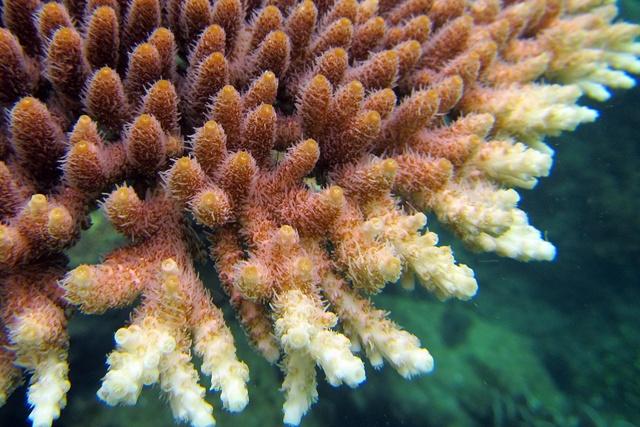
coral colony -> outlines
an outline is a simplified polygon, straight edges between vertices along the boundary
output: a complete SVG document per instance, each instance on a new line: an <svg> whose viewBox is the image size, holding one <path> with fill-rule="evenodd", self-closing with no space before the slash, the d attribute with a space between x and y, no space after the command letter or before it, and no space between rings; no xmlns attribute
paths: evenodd
<svg viewBox="0 0 640 427"><path fill-rule="evenodd" d="M415 337L395 324L366 297L396 282L409 289L417 282L440 298L470 299L478 290L472 269L455 261L449 246L438 246L438 236L425 228L427 215L447 226L470 248L522 260L553 260L555 251L517 206L519 195L512 187L529 189L550 172L553 153L543 139L597 118L596 111L575 104L581 95L606 101L609 88L629 88L635 83L625 72L640 73L638 26L614 22L617 7L607 0L245 0L66 0L62 3L33 0L4 0L0 33L0 101L5 111L0 142L0 405L28 372L32 425L48 426L61 414L69 388L67 319L73 308L92 315L139 301L128 325L118 330L98 397L109 405L134 405L144 385L160 384L176 419L199 427L216 423L190 354L202 360L201 371L228 411L241 411L248 403L249 368L237 358L232 334L194 269L194 257L205 244L233 309L255 349L283 370L284 422L295 425L317 399L316 365L331 385L357 386L365 380L364 357L376 368L386 362L406 379L433 370L433 358ZM107 254L102 263L68 270L63 250L73 245L95 207L99 205L115 228L130 238L130 244Z"/></svg>

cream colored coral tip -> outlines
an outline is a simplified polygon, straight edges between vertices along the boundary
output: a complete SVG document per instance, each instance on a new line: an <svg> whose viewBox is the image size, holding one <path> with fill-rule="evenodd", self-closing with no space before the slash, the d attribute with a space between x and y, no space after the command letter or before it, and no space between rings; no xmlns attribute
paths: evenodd
<svg viewBox="0 0 640 427"><path fill-rule="evenodd" d="M52 209L49 213L49 221L52 223L58 223L60 222L67 217L67 213L64 208L58 207Z"/></svg>
<svg viewBox="0 0 640 427"><path fill-rule="evenodd" d="M167 273L172 272L177 272L178 270L178 266L176 262L173 258L167 258L162 261L161 266L162 271Z"/></svg>
<svg viewBox="0 0 640 427"><path fill-rule="evenodd" d="M54 39L56 42L69 43L79 38L79 36L75 30L69 27L64 27L57 30L54 34Z"/></svg>
<svg viewBox="0 0 640 427"><path fill-rule="evenodd" d="M299 325L288 330L286 334L287 342L294 348L301 348L309 344L309 332L306 327L302 325Z"/></svg>
<svg viewBox="0 0 640 427"><path fill-rule="evenodd" d="M242 151L237 153L234 159L238 166L246 166L250 163L251 159L251 155L247 152L246 151Z"/></svg>
<svg viewBox="0 0 640 427"><path fill-rule="evenodd" d="M150 55L157 51L155 47L152 44L148 43L142 43L136 48L135 53L138 53L144 55Z"/></svg>
<svg viewBox="0 0 640 427"><path fill-rule="evenodd" d="M224 56L221 52L216 51L216 52L211 53L205 60L206 66L208 67L223 67L226 60ZM213 70L213 68L208 69Z"/></svg>
<svg viewBox="0 0 640 427"><path fill-rule="evenodd" d="M86 285L90 281L91 277L92 270L90 266L86 265L81 265L71 271L71 280L77 285Z"/></svg>
<svg viewBox="0 0 640 427"><path fill-rule="evenodd" d="M219 126L217 122L213 120L210 120L206 122L203 127L205 131L209 132L213 132L218 130Z"/></svg>
<svg viewBox="0 0 640 427"><path fill-rule="evenodd" d="M364 87L362 83L358 80L354 80L349 83L347 87L350 92L354 92L359 93L364 91Z"/></svg>
<svg viewBox="0 0 640 427"><path fill-rule="evenodd" d="M173 37L173 33L168 29L163 27L159 27L161 28L156 29L155 34L156 36L167 37Z"/></svg>
<svg viewBox="0 0 640 427"><path fill-rule="evenodd" d="M105 67L107 66L103 67L98 71L98 77L103 78L111 77L111 76L115 74L114 70L113 70L109 67ZM87 116L81 116L84 117L89 117Z"/></svg>
<svg viewBox="0 0 640 427"><path fill-rule="evenodd" d="M31 203L36 204L45 204L47 201L46 196L42 194L34 194L31 198Z"/></svg>
<svg viewBox="0 0 640 427"><path fill-rule="evenodd" d="M346 50L342 48L338 47L337 48L331 49L329 52L330 55L334 56L333 60L343 61L348 59L348 56Z"/></svg>
<svg viewBox="0 0 640 427"><path fill-rule="evenodd" d="M329 199L331 203L337 206L341 205L344 201L344 192L342 188L336 185L334 185L329 188L328 193Z"/></svg>
<svg viewBox="0 0 640 427"><path fill-rule="evenodd" d="M190 169L191 169L191 160L189 157L185 156L180 158L175 162L175 166L177 171L186 171Z"/></svg>
<svg viewBox="0 0 640 427"><path fill-rule="evenodd" d="M131 336L132 335L128 328L120 328L115 332L114 337L115 341L117 344L122 346Z"/></svg>
<svg viewBox="0 0 640 427"><path fill-rule="evenodd" d="M61 11L61 5L57 3L46 3L45 4L42 8L42 13L43 15L55 13Z"/></svg>
<svg viewBox="0 0 640 427"><path fill-rule="evenodd" d="M224 407L231 412L240 412L245 408L249 401L248 393L244 382L240 379L231 382L231 385L226 387L221 397L223 400Z"/></svg>
<svg viewBox="0 0 640 427"><path fill-rule="evenodd" d="M42 212L47 209L48 204L46 196L42 194L34 194L31 198L28 204L28 208L30 209L33 214Z"/></svg>
<svg viewBox="0 0 640 427"><path fill-rule="evenodd" d="M384 276L390 280L394 280L400 275L402 265L400 260L396 257L389 257L389 259L385 261L382 267L383 268Z"/></svg>
<svg viewBox="0 0 640 427"><path fill-rule="evenodd" d="M434 362L433 358L429 352L425 349L419 349L413 352L410 357L412 366L420 373L427 373L433 371L434 366Z"/></svg>
<svg viewBox="0 0 640 427"><path fill-rule="evenodd" d="M158 339L158 346L161 352L164 353L168 353L172 351L176 348L176 340L171 335L163 334Z"/></svg>
<svg viewBox="0 0 640 427"><path fill-rule="evenodd" d="M234 95L238 92L237 91L234 86L230 85L225 85L220 91L219 97L220 96L226 97Z"/></svg>
<svg viewBox="0 0 640 427"><path fill-rule="evenodd" d="M365 118L365 122L366 124L372 126L378 126L381 120L381 117L379 112L373 110L366 113Z"/></svg>
<svg viewBox="0 0 640 427"><path fill-rule="evenodd" d="M87 115L82 115L78 118L77 125L85 126L88 126L92 121L92 119Z"/></svg>
<svg viewBox="0 0 640 427"><path fill-rule="evenodd" d="M271 71L267 71L263 74L262 78L268 82L273 83L276 79L276 78L275 74Z"/></svg>
<svg viewBox="0 0 640 427"><path fill-rule="evenodd" d="M115 201L118 202L126 202L130 199L129 198L132 193L132 190L128 187L125 186L118 188L114 194Z"/></svg>
<svg viewBox="0 0 640 427"><path fill-rule="evenodd" d="M36 99L32 97L25 97L20 100L16 106L17 109L24 109L29 108L35 104L36 100Z"/></svg>
<svg viewBox="0 0 640 427"><path fill-rule="evenodd" d="M107 5L103 5L95 9L93 13L94 17L99 19L106 19L106 17L111 17L115 15L115 13L112 7Z"/></svg>
<svg viewBox="0 0 640 427"><path fill-rule="evenodd" d="M268 120L271 116L275 114L275 110L273 106L269 104L265 104L263 103L256 110L258 117L259 120Z"/></svg>
<svg viewBox="0 0 640 427"><path fill-rule="evenodd" d="M296 265L298 273L301 276L308 278L310 277L313 269L313 263L309 257L302 257L297 260Z"/></svg>
<svg viewBox="0 0 640 427"><path fill-rule="evenodd" d="M282 31L275 31L267 37L277 43L284 43L288 40L288 36Z"/></svg>
<svg viewBox="0 0 640 427"><path fill-rule="evenodd" d="M396 62L398 59L398 53L394 50L387 50L383 52L382 52L380 56L385 61L392 62Z"/></svg>
<svg viewBox="0 0 640 427"><path fill-rule="evenodd" d="M150 125L152 120L152 116L148 114L144 113L146 114L141 114L136 121L136 125L146 126Z"/></svg>
<svg viewBox="0 0 640 427"><path fill-rule="evenodd" d="M409 217L413 226L417 229L422 228L427 222L427 218L425 214L421 212L418 212L413 215Z"/></svg>
<svg viewBox="0 0 640 427"><path fill-rule="evenodd" d="M289 225L284 225L279 228L278 233L278 237L280 244L285 245L292 245L296 243L297 239L297 234L293 227Z"/></svg>
<svg viewBox="0 0 640 427"><path fill-rule="evenodd" d="M166 291L170 293L174 293L178 291L180 288L180 279L177 275L172 273L173 274L169 274L163 278L162 282Z"/></svg>
<svg viewBox="0 0 640 427"><path fill-rule="evenodd" d="M257 267L253 265L246 265L242 270L241 275L241 279L244 284L248 286L254 286L258 284L260 280L260 276L259 271Z"/></svg>
<svg viewBox="0 0 640 427"><path fill-rule="evenodd" d="M312 12L312 11L315 7L314 2L311 0L304 0L301 8L303 12L307 13Z"/></svg>
<svg viewBox="0 0 640 427"><path fill-rule="evenodd" d="M329 83L327 79L324 75L320 74L316 74L311 80L311 85L319 85L327 83L328 84Z"/></svg>
<svg viewBox="0 0 640 427"><path fill-rule="evenodd" d="M154 85L156 89L157 89L165 91L170 89L172 85L170 81L166 80L160 80Z"/></svg>
<svg viewBox="0 0 640 427"><path fill-rule="evenodd" d="M317 151L319 147L317 142L313 139L307 139L302 143L301 148L303 151L311 153Z"/></svg>
<svg viewBox="0 0 640 427"><path fill-rule="evenodd" d="M393 177L396 173L397 172L398 164L394 159L388 158L390 159L385 159L382 163L382 170L385 175L389 177Z"/></svg>

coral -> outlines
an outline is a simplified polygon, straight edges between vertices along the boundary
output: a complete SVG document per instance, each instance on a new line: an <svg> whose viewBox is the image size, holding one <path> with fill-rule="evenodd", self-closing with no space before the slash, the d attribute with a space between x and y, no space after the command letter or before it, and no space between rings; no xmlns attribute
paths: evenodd
<svg viewBox="0 0 640 427"><path fill-rule="evenodd" d="M435 373L428 379L428 386L416 382L409 384L394 375L378 375L368 379L369 384L363 390L366 399L375 400L380 390L384 390L386 401L377 401L378 405L351 411L356 424L383 414L395 425L490 425L495 422L506 425L548 425L577 426L574 395L559 387L543 362L541 356L540 344L544 339L529 335L514 327L518 320L517 314L524 313L523 306L505 304L505 300L491 301L496 295L485 291L472 309L463 305L441 304L434 301L420 301L409 295L382 295L376 298L377 302L393 312L399 320L418 335L429 337L430 348L434 353L446 355L440 359ZM554 316L549 316L549 306L533 296L523 304L535 312L539 321L533 328L545 328ZM357 399L337 403L345 408L356 403ZM532 329L530 318L523 319L523 328ZM500 279L498 285L510 282ZM513 310L514 316L508 316L508 310ZM502 321L492 321L499 315ZM511 288L505 292L519 291ZM506 269L501 266L500 275Z"/></svg>
<svg viewBox="0 0 640 427"><path fill-rule="evenodd" d="M609 88L628 88L635 82L626 72L640 72L636 25L615 22L616 5L600 0L404 0L366 0L242 2L238 0L148 0L46 3L35 0L4 0L0 33L0 102L6 111L0 130L0 404L22 379L21 368L31 373L28 397L34 426L49 426L66 404L68 378L66 322L74 309L95 314L138 302L129 325L118 330L98 398L110 405L135 405L143 386L159 383L176 419L198 426L214 425L213 411L192 360L192 349L227 411L241 411L248 403L249 368L237 358L233 337L195 269L193 260L203 258L205 244L233 310L256 350L283 370L284 422L296 425L316 399L316 365L331 385L357 386L365 380L364 362L354 354L361 350L375 368L387 362L406 379L433 370L433 359L417 338L394 323L366 297L394 282L411 289L416 281L440 299L473 297L478 288L472 269L456 262L450 247L438 245L438 236L426 228L427 214L448 226L468 247L526 261L554 259L556 249L530 224L513 187L530 189L550 171L553 153L543 140L596 118L595 110L575 104L583 93L597 100L607 100ZM130 244L107 254L101 263L68 270L63 252L74 245L95 206L100 205L114 228L129 238Z"/></svg>

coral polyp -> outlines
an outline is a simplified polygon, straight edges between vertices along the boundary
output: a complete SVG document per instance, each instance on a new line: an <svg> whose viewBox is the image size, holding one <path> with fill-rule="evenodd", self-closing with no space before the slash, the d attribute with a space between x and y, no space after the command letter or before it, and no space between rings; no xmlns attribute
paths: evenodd
<svg viewBox="0 0 640 427"><path fill-rule="evenodd" d="M204 376L229 412L241 411L248 403L249 367L237 358L233 336L193 265L205 246L229 302L255 350L283 370L284 422L296 426L317 398L316 366L332 386L356 387L365 380L364 358L377 368L386 363L407 379L433 370L434 360L416 337L401 328L367 298L389 286L424 287L439 299L471 299L479 289L471 267L456 262L451 248L440 244L426 222L439 221L470 248L524 261L554 259L555 249L528 220L514 188L530 189L550 171L554 153L544 140L597 118L596 110L576 104L582 95L604 102L611 90L633 87L632 73L640 73L638 26L616 21L617 7L608 0L149 0L68 0L41 4L40 0L4 0L0 33L0 102L5 111L0 128L0 406L27 373L32 425L49 427L65 406L69 384L67 321L75 309L91 315L136 304L129 325L118 330L98 397L108 405L135 405L143 387L158 383L176 419L198 427L215 425L213 408L205 399ZM130 243L107 254L101 263L68 269L65 253L89 225L88 214L98 206ZM200 375L191 359L200 359Z"/></svg>

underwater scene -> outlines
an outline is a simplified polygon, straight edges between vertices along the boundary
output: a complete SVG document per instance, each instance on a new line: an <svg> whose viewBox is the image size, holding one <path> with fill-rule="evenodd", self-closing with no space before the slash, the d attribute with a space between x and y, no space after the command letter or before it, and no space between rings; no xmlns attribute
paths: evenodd
<svg viewBox="0 0 640 427"><path fill-rule="evenodd" d="M8 200L11 195L4 185L10 172L27 183L21 195L29 194L30 201L4 205L0 199L0 427L168 427L174 425L212 426L211 405L216 426L270 427L301 424L303 427L329 426L406 427L640 427L640 87L626 88L623 83L584 84L578 104L599 111L597 121L588 117L590 113L573 109L573 98L559 112L558 125L533 125L530 116L523 123L508 124L526 107L493 106L491 95L477 95L477 99L460 89L455 101L447 101L456 84L468 86L468 64L461 60L450 68L427 61L428 75L403 69L402 55L393 78L382 84L384 63L358 74L358 67L346 71L364 81L359 107L350 112L355 118L382 109L383 90L395 85L394 96L385 117L384 110L377 116L378 132L367 143L369 159L362 150L348 149L336 142L347 137L360 138L367 132L329 129L339 121L329 107L323 112L334 121L320 130L320 117L308 118L301 112L301 123L280 124L280 112L296 117L295 109L303 110L316 78L311 78L316 70L333 73L339 55L320 66L310 61L327 47L306 58L303 54L296 56L296 43L302 43L288 32L286 66L273 54L279 50L275 46L266 60L260 51L268 42L278 43L275 36L265 42L255 38L260 26L294 28L290 18L312 2L248 0L247 7L255 12L252 30L240 33L249 47L234 48L227 35L227 57L230 51L243 52L251 59L239 66L229 58L229 73L224 80L228 85L202 96L197 89L200 77L209 83L220 76L189 73L188 61L226 60L206 51L206 43L194 36L202 1L187 1L192 7L190 19L183 10L177 25L190 29L176 34L177 69L157 71L167 81L145 75L145 60L142 58L138 83L130 76L121 83L118 74L128 67L110 52L92 52L89 36L84 40L88 71L83 75L94 89L85 89L80 102L77 93L65 93L73 82L50 71L49 83L27 82L28 90L17 87L23 83L16 77L15 87L5 84L6 75L20 74L6 65L12 62L1 57L12 48L8 31L0 32L0 101L10 123L2 123L2 140L0 143L0 195ZM422 85L437 87L439 104L431 109L435 129L452 128L466 115L490 114L496 117L493 135L511 142L527 140L530 147L522 150L539 150L545 157L553 153L553 164L547 177L548 165L531 172L527 166L512 174L513 169L487 166L474 153L478 148L455 147L464 154L445 153L443 148L411 142L417 137L407 135L414 122L402 115L400 99L418 99ZM518 187L518 208L526 212L524 235L513 237L501 248L499 231L490 245L471 231L473 228L446 212L452 206L430 194L439 194L454 180L487 180L492 186ZM382 254L360 269L356 260L365 257L357 251L369 242L374 249L386 238L385 232L398 224L383 216L382 230L376 229L375 239L364 241L333 230L338 203L353 204L364 213L358 219L345 220L344 229L373 230L377 212L391 210L404 219L419 218L413 211L425 211L426 225L422 222L410 233L436 233L439 247L452 247L424 262L445 263L442 269L466 285L457 288L435 273L421 275L419 264L402 250L409 251L388 236L393 260L399 259L397 266ZM207 160L214 149L197 151L210 141L204 136L213 120L205 122L206 111L221 123L224 157L214 169L241 165L240 154L248 153L257 180L262 179L260 169L277 168L269 163L273 152L277 152L276 165L286 164L302 172L290 172L298 182L304 178L304 195L292 195L287 208L273 208L278 213L263 219L259 210L271 209L276 203L255 204L238 214L245 199L262 197L262 193L236 195L238 185L207 170ZM69 135L69 150L46 159L35 155L40 172L21 174L31 168L21 163L32 154L17 143L18 130L28 126L17 124L19 108L33 108L21 98L31 92ZM60 315L69 334L54 343L32 344L47 333L29 331L17 321L30 298L36 301L40 294L26 294L10 289L32 267L52 270L57 291L46 291L54 311L35 316L35 323L57 322L46 317ZM118 256L131 242L142 247L155 238L164 243L149 246L141 257L122 257L133 271L160 253L150 283L160 283L161 287L126 291L111 283L111 275L97 267ZM235 131L249 133L253 128L248 124L252 117L260 124L271 119L260 109L266 104L274 104L279 118L273 113L274 130L269 147L259 147L261 132L256 131L254 140L235 139L228 116L215 116L223 92L233 84L242 92L243 117L248 117ZM164 330L150 320L165 312L173 346L183 349L173 362L157 362L170 365L150 374L150 379L138 379L137 386L127 389L127 381L140 374L125 366L127 360L135 360ZM18 252L13 227L21 216L36 215L36 202L42 203L31 194L43 192L49 202L48 219L33 226L44 227L52 235L41 241L53 249ZM389 349L375 340L376 331L362 332L348 322L351 298L370 302L379 310L367 326L377 321L392 340L406 342L406 348ZM456 17L444 4L476 5L474 19L484 25L485 9L509 7L521 1L475 1L435 0L422 7L431 8L432 35ZM89 157L81 158L88 151L102 155L123 131L125 159L117 172L95 173ZM205 308L184 309L189 318L199 311L217 313L218 306L224 319L213 314L200 315L221 330L230 330L231 336L202 339L208 333L205 327L187 332L181 309L206 299ZM384 11L385 4L410 4L406 9L418 10L420 1L393 2L362 0L354 3L356 30L372 23L378 7ZM311 368L293 357L300 354L294 338L298 324L312 324L326 339L307 347ZM525 86L527 80L510 80L512 70L483 71L482 51L475 56L474 79L482 77L492 89L506 91L498 80ZM111 90L109 84L98 81L104 69L97 66L110 65L129 113L117 118L120 107L116 98L110 110L103 105ZM379 185L390 200L392 192L402 200L400 208L381 203L379 206L367 201L368 193L382 194L373 174L393 167L391 182ZM533 35L554 4L570 4L578 14L608 2L599 0L537 1L548 6L537 24L522 24ZM225 248L215 243L229 237L225 232L239 236L235 252L251 255L225 268ZM640 0L618 1L619 19L640 24ZM552 71L536 73L536 82L573 81L568 69L576 64L567 63ZM148 226L178 204L188 214L188 226L176 219L182 214L167 214L157 227L159 237L143 231L134 222ZM85 1L63 1L69 12L51 11L51 21L81 22L82 12L71 9ZM410 32L399 24L418 13L401 12L386 5L387 29ZM178 96L173 88L173 97L188 100L189 106L168 103L164 93L154 101L152 94L168 88L159 84L184 77L184 83L176 83ZM69 230L74 229L53 245L51 241L64 233L52 225L55 209L69 209ZM150 115L164 145L134 146L136 131L142 141L154 129L143 122ZM271 249L286 240L288 251L297 257L292 268L279 252L270 262L283 265L274 267L264 260ZM340 94L347 98L346 80L328 78L330 99L332 87L337 89L327 106L337 107ZM330 8L334 1L318 1L318 25L333 25L329 18L339 7ZM134 335L132 324L147 328L148 335L127 356L127 339ZM292 87L282 89L276 80L272 95L265 95L268 78L274 79L263 70L283 68L274 75ZM40 366L50 362L43 355L52 355L69 364L46 373ZM99 10L126 6L126 1L94 1L94 18ZM365 61L366 36L361 37L348 53ZM428 177L420 181L405 170L429 163ZM40 1L5 0L3 7L40 7ZM319 327L304 314L337 312ZM161 63L163 34L154 33L153 56ZM187 168L195 165L199 174L208 176L196 190ZM76 211L69 192L87 193L92 201L76 203L83 206ZM504 97L523 104L539 105L535 93L522 91L524 99ZM134 47L141 39L128 26L121 41ZM181 300L178 296L182 285L173 284L173 279L201 287L204 291L185 291ZM273 4L287 11L267 17L256 12ZM320 286L317 276L322 273L347 278ZM405 190L417 182L433 185L428 194ZM28 61L52 50L32 51L19 39ZM99 123L80 129L83 110ZM51 23L48 44L64 37ZM308 168L293 164L305 156L314 158ZM257 181L274 188L265 198L277 199L274 181ZM313 260L313 274L301 274L307 268L302 261ZM226 12L212 7L210 23ZM231 21L220 18L227 34L233 34ZM406 141L401 149L390 148L389 140ZM292 143L312 135L319 143ZM45 93L58 92L56 100L44 102ZM62 251L70 262L59 271ZM149 0L147 3L168 5L179 2ZM13 143L4 141L7 127L13 136ZM96 89L95 105L85 99ZM28 113L35 117L51 118L43 112ZM212 35L207 42L211 46L221 42ZM130 55L146 55L139 46ZM424 149L423 158L407 158ZM26 261L13 261L13 250ZM153 358L140 362L146 371ZM457 61L443 54L443 64ZM214 205L228 195L228 205ZM91 266L91 280L81 275ZM96 296L82 286L96 286ZM216 345L228 352L222 355L215 353ZM219 361L221 373L210 365ZM276 30L261 35L266 41ZM98 292L129 294L118 297ZM397 45L384 38L390 50ZM81 134L81 142L72 142L76 134ZM78 242L72 234L82 229ZM355 291L342 290L347 282ZM447 139L434 133L425 137ZM307 225L308 218L322 226ZM41 20L37 31L46 32ZM46 173L46 167L63 171ZM222 54L225 48L224 32L222 32ZM466 186L456 187L459 191L470 191ZM96 140L86 143L94 131ZM77 219L87 213L91 220ZM219 383L208 390L215 377ZM366 179L352 177L370 173ZM444 159L433 167L434 158ZM68 54L64 64L73 64ZM161 160L153 150L162 150ZM296 384L295 375L305 376ZM451 75L458 77L460 82L452 82ZM134 0L140 6L147 0ZM65 384L71 384L64 397ZM633 56L640 54L637 44ZM605 101L607 89L612 96ZM148 280L139 272L140 281ZM149 161L158 164L149 169ZM411 68L418 68L417 58Z"/></svg>

